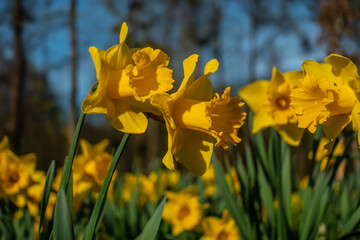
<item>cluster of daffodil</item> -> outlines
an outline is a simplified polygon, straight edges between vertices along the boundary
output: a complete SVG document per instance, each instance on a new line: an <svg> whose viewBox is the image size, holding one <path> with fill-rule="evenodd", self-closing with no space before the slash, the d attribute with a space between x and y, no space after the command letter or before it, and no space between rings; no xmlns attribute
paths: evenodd
<svg viewBox="0 0 360 240"><path fill-rule="evenodd" d="M29 154L21 156L18 156L10 150L7 137L5 136L0 143L0 199L8 198L14 206L18 209L17 216L21 217L23 213L22 209L27 208L32 216L35 217L38 215L38 204L40 203L43 185L45 180L45 175L43 171L36 170L36 163L37 159L35 154Z"/></svg>
<svg viewBox="0 0 360 240"><path fill-rule="evenodd" d="M324 150L327 154L332 149L335 139L351 121L353 129L358 134L360 127L360 97L359 93L360 81L360 77L357 71L356 65L349 59L339 55L333 54L325 58L325 63L319 63L309 60L303 62L302 67L302 71L283 73L279 72L274 66L271 81L260 80L250 84L239 90L239 94L245 101L255 114L253 121L253 127L252 132L256 133L268 127L273 127L289 145L299 146L303 133L304 129L308 129L311 133L315 132L320 123L323 127L326 141Z"/></svg>
<svg viewBox="0 0 360 240"><path fill-rule="evenodd" d="M105 51L92 47L89 50L94 63L98 82L94 85L93 89L84 100L82 104L82 111L87 114L96 113L103 113L114 128L124 133L139 134L146 132L149 117L165 122L168 133L168 150L162 161L169 169L175 170L175 162L179 162L196 175L202 175L206 170L209 164L213 149L213 138L217 139L215 146L220 146L227 150L228 143L237 144L241 140L237 135L239 128L243 125L246 115L242 110L243 104L238 97L230 97L230 87L226 88L222 95L213 92L212 82L207 78L217 70L219 64L215 59L208 62L205 67L204 74L194 81L194 72L199 55L193 55L184 60L183 64L184 72L184 78L178 90L172 94L166 93L173 88L172 70L168 68L169 58L163 51L148 47L140 49L136 48L130 49L125 43L128 30L126 23L122 23L119 44L112 47Z"/></svg>

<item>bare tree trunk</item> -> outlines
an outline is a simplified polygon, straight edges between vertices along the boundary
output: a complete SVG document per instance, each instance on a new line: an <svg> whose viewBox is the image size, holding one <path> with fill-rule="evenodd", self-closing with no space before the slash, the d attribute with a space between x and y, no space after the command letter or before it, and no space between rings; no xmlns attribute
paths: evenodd
<svg viewBox="0 0 360 240"><path fill-rule="evenodd" d="M19 152L23 128L23 108L24 102L23 100L25 83L26 71L26 61L24 56L23 47L22 37L23 33L23 29L22 25L24 16L23 15L23 10L21 4L21 0L14 0L13 12L12 21L12 26L14 34L14 69L10 89L10 112L8 126L8 134L10 135L11 145L15 152Z"/></svg>
<svg viewBox="0 0 360 240"><path fill-rule="evenodd" d="M76 103L77 81L77 47L76 24L76 8L77 0L71 0L70 3L69 17L70 41L70 71L71 87L70 96L69 117L68 136L69 142L71 142L76 125L77 110Z"/></svg>

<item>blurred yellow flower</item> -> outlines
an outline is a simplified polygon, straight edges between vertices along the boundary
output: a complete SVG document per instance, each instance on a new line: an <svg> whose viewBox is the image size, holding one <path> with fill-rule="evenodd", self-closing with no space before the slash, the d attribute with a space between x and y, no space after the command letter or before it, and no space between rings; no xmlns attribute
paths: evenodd
<svg viewBox="0 0 360 240"><path fill-rule="evenodd" d="M295 192L291 194L291 206L294 217L295 218L296 218L300 217L300 213L301 213L303 208L303 204L302 199L300 194L296 192Z"/></svg>
<svg viewBox="0 0 360 240"><path fill-rule="evenodd" d="M163 195L164 191L166 187L166 182L161 182L161 178L163 175L157 172L151 172L148 176L129 173L124 173L124 182L122 186L121 193L121 199L122 203L127 203L131 200L132 194L138 195L138 204L142 206L145 202L156 203Z"/></svg>
<svg viewBox="0 0 360 240"><path fill-rule="evenodd" d="M177 236L184 231L188 231L194 229L200 222L202 218L203 214L203 209L207 206L200 203L197 194L197 189L193 186L191 186L180 192L167 192L168 200L165 204L163 214L163 218L171 224L172 228L172 232L173 236Z"/></svg>
<svg viewBox="0 0 360 240"><path fill-rule="evenodd" d="M231 216L229 214L227 210L225 210L224 209L221 220L217 217L207 217L203 219L201 223L204 234L200 239L201 240L240 240L238 229L235 222Z"/></svg>
<svg viewBox="0 0 360 240"><path fill-rule="evenodd" d="M9 140L7 136L4 136L0 143L0 151L7 150L9 149Z"/></svg>
<svg viewBox="0 0 360 240"><path fill-rule="evenodd" d="M227 173L225 175L226 180L229 187L232 193L239 193L241 189L240 180L239 182L238 176L234 167L231 167L230 171Z"/></svg>
<svg viewBox="0 0 360 240"><path fill-rule="evenodd" d="M292 91L291 96L291 105L298 117L298 126L302 128L306 128L312 133L316 132L317 125L322 124L323 126L325 135L329 143L325 147L326 152L331 149L335 138L338 136L348 123L353 119L353 128L357 133L359 130L360 114L359 91L360 79L355 64L348 58L334 54L332 54L325 59L325 63L319 63L308 60L303 62L302 67L305 74L304 78L299 80L300 86Z"/></svg>
<svg viewBox="0 0 360 240"><path fill-rule="evenodd" d="M106 139L94 145L92 145L82 138L80 141L81 152L83 152L75 157L73 168L73 173L79 175L80 181L88 183L90 187L94 192L98 192L102 185L112 160L112 156L108 153L105 150L109 144L109 140Z"/></svg>
<svg viewBox="0 0 360 240"><path fill-rule="evenodd" d="M217 70L218 64L217 60L212 60L206 64L204 75L195 81L193 75L196 65L199 56L195 54L183 61L184 73L184 78L182 83L177 92L171 95L165 94L156 94L151 98L151 103L161 111L164 118L168 132L168 150L163 160L164 165L173 171L175 168L175 161L182 163L188 170L197 175L202 175L206 170L209 164L213 149L213 137L217 141L215 146L221 146L225 149L229 148L226 143L230 142L235 145L241 140L237 135L239 129L242 125L246 116L242 109L243 104L238 97L230 97L230 87L226 88L223 95L214 94L211 81L207 78Z"/></svg>
<svg viewBox="0 0 360 240"><path fill-rule="evenodd" d="M326 145L328 142L329 141L325 138L321 138L316 152L315 159L315 160L320 162L321 160L320 170L324 171L327 165L332 166L335 162L336 161L336 157L342 155L345 149L344 143L344 139L342 138L336 146L333 152L332 158L331 158L329 162L328 156L323 153L327 152L325 150ZM309 155L309 159L311 159L313 155L312 156L312 152L310 152Z"/></svg>
<svg viewBox="0 0 360 240"><path fill-rule="evenodd" d="M201 177L204 183L205 187L204 195L208 197L213 195L216 191L216 183L215 172L213 164L210 164L208 168L204 174Z"/></svg>
<svg viewBox="0 0 360 240"><path fill-rule="evenodd" d="M143 133L146 129L148 121L147 118L143 112L157 112L147 101L153 94L165 92L173 88L172 70L167 67L169 59L165 53L158 49L155 50L149 47L141 49L130 49L125 43L128 30L126 23L123 23L120 31L119 44L112 47L105 51L94 47L89 48L96 70L98 82L96 90L91 92L84 100L82 104L82 111L85 113L103 113L114 128L123 132L138 134Z"/></svg>
<svg viewBox="0 0 360 240"><path fill-rule="evenodd" d="M32 183L32 175L35 174L36 158L36 154L29 154L22 156L18 156L10 150L5 150L0 153L1 157L0 168L0 196L4 195L8 196L11 201L18 207L24 207L26 203L26 190Z"/></svg>
<svg viewBox="0 0 360 240"><path fill-rule="evenodd" d="M299 185L300 189L304 189L308 186L309 182L309 176L304 176L306 177L303 177L300 181Z"/></svg>
<svg viewBox="0 0 360 240"><path fill-rule="evenodd" d="M290 94L292 90L298 86L298 79L302 77L302 73L299 71L288 72L283 74L274 67L272 73L272 77L270 81L262 80L257 81L246 86L239 90L239 94L254 113L252 133L254 134L268 127L273 127L288 144L295 146L299 146L303 133L303 129L297 127L297 118L293 110L290 105Z"/></svg>
<svg viewBox="0 0 360 240"><path fill-rule="evenodd" d="M180 172L178 171L166 171L167 183L168 187L173 190L176 190L178 188L178 184L180 177Z"/></svg>
<svg viewBox="0 0 360 240"><path fill-rule="evenodd" d="M35 184L27 188L27 196L26 205L29 211L30 215L34 217L34 218L38 216L39 212L39 205L41 201L44 185L43 183L38 183L40 184Z"/></svg>

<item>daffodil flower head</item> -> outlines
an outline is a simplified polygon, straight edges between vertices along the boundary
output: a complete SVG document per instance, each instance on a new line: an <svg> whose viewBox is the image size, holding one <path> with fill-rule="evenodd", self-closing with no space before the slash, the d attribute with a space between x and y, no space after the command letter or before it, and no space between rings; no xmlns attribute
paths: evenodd
<svg viewBox="0 0 360 240"><path fill-rule="evenodd" d="M123 23L120 31L119 44L112 47L105 51L91 46L89 50L95 66L98 83L95 91L91 91L82 103L82 111L85 113L103 113L114 128L123 132L138 134L143 133L146 129L148 121L143 112L151 112L156 111L148 102L152 95L156 93L161 93L171 90L173 81L172 76L172 70L167 67L169 60L168 56L160 50L148 47L141 49L130 49L125 43L128 30L126 23Z"/></svg>
<svg viewBox="0 0 360 240"><path fill-rule="evenodd" d="M244 100L254 113L252 133L254 134L268 127L273 127L288 144L295 146L299 145L303 134L303 130L297 127L297 117L290 105L290 92L298 86L298 80L302 75L301 71L297 71L282 73L274 67L272 73L272 77L270 81L262 80L256 81L240 89L238 93Z"/></svg>
<svg viewBox="0 0 360 240"><path fill-rule="evenodd" d="M10 150L6 150L1 152L0 173L0 193L7 195L14 204L19 207L24 207L26 203L26 190L31 184L31 176L35 173L36 159L35 154L29 154L22 156L18 156Z"/></svg>
<svg viewBox="0 0 360 240"><path fill-rule="evenodd" d="M319 63L308 60L303 62L302 66L305 77L299 80L300 86L292 91L291 96L291 104L298 118L298 126L302 128L306 128L313 134L316 130L318 125L322 124L324 128L324 132L328 142L325 147L326 152L332 148L334 140L349 123L353 119L353 129L358 132L359 128L357 126L360 120L359 109L358 87L360 84L360 79L355 64L349 59L338 55L332 54L325 59L325 63Z"/></svg>
<svg viewBox="0 0 360 240"><path fill-rule="evenodd" d="M213 149L213 137L217 140L215 146L221 146L225 149L228 148L227 143L237 144L241 139L237 137L238 130L242 125L246 116L242 109L243 104L238 97L230 97L230 88L226 88L222 96L213 92L211 81L207 78L216 71L218 67L218 63L215 59L208 62L205 68L203 76L194 81L194 72L199 55L195 54L183 61L184 73L184 78L182 83L177 92L171 95L165 94L155 94L151 100L151 104L161 111L165 121L168 132L168 151L163 159L163 163L170 169L174 170L175 166L174 161L182 163L188 170L197 175L202 175L206 170L209 164Z"/></svg>
<svg viewBox="0 0 360 240"><path fill-rule="evenodd" d="M194 229L198 225L199 225L203 215L203 210L208 205L199 203L199 198L195 186L191 186L179 192L167 192L168 200L165 204L163 214L163 219L170 223L172 227L172 232L173 236L177 236L184 231L188 231Z"/></svg>
<svg viewBox="0 0 360 240"><path fill-rule="evenodd" d="M202 229L204 233L204 235L199 239L202 240L219 240L217 239L226 240L238 240L240 239L239 234L239 232L236 224L234 220L231 216L226 209L223 212L222 217L221 219L217 217L212 216L204 218L201 223Z"/></svg>

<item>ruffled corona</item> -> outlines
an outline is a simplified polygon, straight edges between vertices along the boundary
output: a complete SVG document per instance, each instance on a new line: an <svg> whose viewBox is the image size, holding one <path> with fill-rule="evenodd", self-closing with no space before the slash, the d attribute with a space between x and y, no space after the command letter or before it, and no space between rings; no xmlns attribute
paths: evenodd
<svg viewBox="0 0 360 240"><path fill-rule="evenodd" d="M324 123L330 116L330 111L326 106L330 103L334 101L334 96L329 89L329 82L324 78L317 78L311 74L307 74L304 78L299 80L301 87L293 90L291 96L291 105L298 117L299 124L297 125L301 128L307 128L312 133L314 133L318 124Z"/></svg>
<svg viewBox="0 0 360 240"><path fill-rule="evenodd" d="M299 145L303 134L303 129L297 127L297 117L290 105L290 92L298 86L298 79L302 77L302 73L298 71L288 72L283 74L274 67L272 73L272 77L270 81L260 80L250 84L240 89L238 93L244 100L254 113L252 133L254 134L268 127L273 127L288 144L295 146Z"/></svg>
<svg viewBox="0 0 360 240"><path fill-rule="evenodd" d="M357 72L356 66L352 63L350 59L335 54L328 56L325 60L326 63L319 63L312 61L306 61L301 65L306 75L300 82L300 87L294 90L291 95L291 104L295 111L299 120L299 127L308 129L311 133L315 132L318 124L322 124L324 128L324 132L328 142L325 148L326 152L332 148L332 144L334 140L349 123L353 119L353 129L357 131L355 119L359 120L358 116L354 116L359 99L357 95L360 77Z"/></svg>
<svg viewBox="0 0 360 240"><path fill-rule="evenodd" d="M193 75L198 57L198 55L192 55L184 61L184 79L178 91L170 96L166 94L158 94L153 97L151 103L161 111L165 120L168 132L168 151L163 160L164 164L169 168L174 170L174 160L180 162L189 170L197 175L202 175L208 167L212 153L213 145L212 137L217 140L216 146L221 146L225 149L228 148L227 143L237 144L241 140L237 136L238 131L244 122L246 115L242 110L243 102L242 104L239 97L230 98L230 88L226 88L222 96L213 93L211 81L207 77L216 71L218 67L218 63L215 59L206 64L204 75L197 80L193 82Z"/></svg>
<svg viewBox="0 0 360 240"><path fill-rule="evenodd" d="M172 70L167 67L169 59L165 53L158 49L153 49L149 47L137 50L130 50L125 42L128 29L126 23L123 23L120 33L120 43L104 51L91 46L89 50L95 66L98 81L94 91L91 91L82 103L82 111L87 114L96 113L103 113L114 128L123 132L139 134L145 132L148 122L144 112L149 112L159 114L147 101L153 94L166 92L173 88Z"/></svg>

